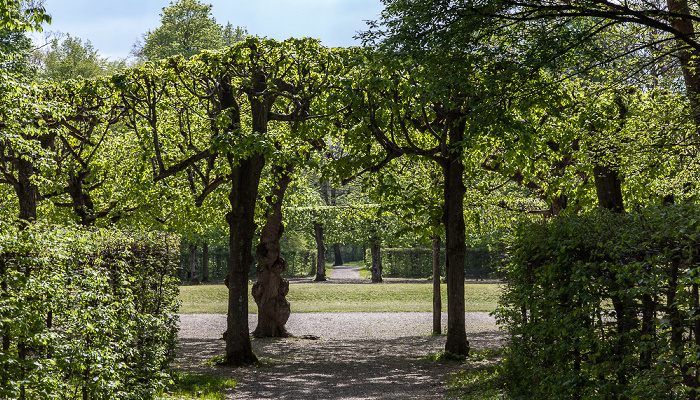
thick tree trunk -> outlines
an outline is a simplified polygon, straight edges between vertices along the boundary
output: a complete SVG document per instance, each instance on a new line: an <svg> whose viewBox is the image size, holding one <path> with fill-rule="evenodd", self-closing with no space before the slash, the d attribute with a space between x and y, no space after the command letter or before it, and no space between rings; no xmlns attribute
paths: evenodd
<svg viewBox="0 0 700 400"><path fill-rule="evenodd" d="M433 328L432 333L437 335L441 334L441 309L442 305L441 296L441 289L440 282L441 278L440 257L440 251L441 239L438 234L434 234L432 242L432 254L433 276Z"/></svg>
<svg viewBox="0 0 700 400"><path fill-rule="evenodd" d="M289 290L289 282L280 275L286 268L286 262L280 255L280 239L283 235L284 227L282 223L282 201L291 178L293 166L289 165L285 167L273 166L273 176L279 177L276 185L267 201L270 208L266 216L266 222L261 232L260 241L256 249L258 263L256 268L257 280L252 289L252 295L258 307L258 325L252 334L256 337L289 337L285 326L290 314L290 305L285 297Z"/></svg>
<svg viewBox="0 0 700 400"><path fill-rule="evenodd" d="M228 281L229 296L226 341L226 365L241 365L257 362L257 358L254 354L251 346L248 319L248 279L249 269L254 260L252 253L253 238L256 228L254 220L257 195L261 173L265 163L263 155L254 155L239 161L230 174L232 183L229 199L231 210L227 215L227 221L230 227L229 247L230 251Z"/></svg>
<svg viewBox="0 0 700 400"><path fill-rule="evenodd" d="M334 266L341 266L343 265L342 254L340 249L340 245L339 243L335 243L334 245L333 243L334 259Z"/></svg>
<svg viewBox="0 0 700 400"><path fill-rule="evenodd" d="M382 273L383 269L381 261L380 244L378 240L375 240L370 247L372 265L370 269L371 272L372 282L377 283L383 282Z"/></svg>
<svg viewBox="0 0 700 400"><path fill-rule="evenodd" d="M189 247L190 255L189 253L190 263L190 282L196 284L200 283L199 282L197 266L197 245L193 241Z"/></svg>
<svg viewBox="0 0 700 400"><path fill-rule="evenodd" d="M19 219L26 221L36 221L37 217L37 187L32 181L32 176L34 172L33 162L25 159L21 158L16 161L17 173L17 180L14 184L14 188L18 198L19 206Z"/></svg>
<svg viewBox="0 0 700 400"><path fill-rule="evenodd" d="M323 234L323 225L315 220L313 224L314 228L314 236L317 246L317 259L316 274L315 281L326 281L325 260L325 248Z"/></svg>
<svg viewBox="0 0 700 400"><path fill-rule="evenodd" d="M445 350L452 353L467 356L470 350L469 342L466 337L465 320L465 274L464 263L466 251L466 240L464 216L464 197L466 190L463 180L464 167L460 159L461 152L447 151L447 160L442 165L444 176L444 204L443 223L445 227L447 292L448 310L447 335ZM457 147L463 138L464 123L452 126L449 131L449 142Z"/></svg>
<svg viewBox="0 0 700 400"><path fill-rule="evenodd" d="M596 193L598 198L600 207L620 213L624 211L624 206L621 188L621 183L618 172L610 167L609 166L594 166L594 177L596 189Z"/></svg>
<svg viewBox="0 0 700 400"><path fill-rule="evenodd" d="M209 248L208 243L209 242L205 241L202 245L202 282L208 282L209 280Z"/></svg>

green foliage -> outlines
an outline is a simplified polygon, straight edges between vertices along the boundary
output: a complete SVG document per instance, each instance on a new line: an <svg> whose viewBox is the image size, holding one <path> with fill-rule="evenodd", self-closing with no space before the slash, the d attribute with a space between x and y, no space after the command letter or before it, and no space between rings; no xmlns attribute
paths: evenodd
<svg viewBox="0 0 700 400"><path fill-rule="evenodd" d="M234 380L205 375L186 374L175 374L172 387L168 388L167 392L156 398L160 400L197 399L204 400L225 400L225 395L221 393L223 390L235 388L238 382Z"/></svg>
<svg viewBox="0 0 700 400"><path fill-rule="evenodd" d="M662 399L679 398L698 388L697 370L700 348L694 338L699 334L696 311L699 303L698 287L700 280L696 255L700 249L700 227L697 208L693 204L658 208L652 207L627 214L615 215L603 211L555 219L548 223L526 224L519 228L510 265L505 269L508 285L496 314L498 319L510 331L512 344L504 362L504 374L514 398L540 399L601 398Z"/></svg>
<svg viewBox="0 0 700 400"><path fill-rule="evenodd" d="M178 242L169 236L155 234L145 235L105 231L84 231L68 227L57 227L36 223L21 231L4 222L0 228L0 335L2 342L0 384L0 397L21 399L78 398L148 399L168 380L168 364L174 355L177 331L177 287L172 276L174 250Z"/></svg>
<svg viewBox="0 0 700 400"><path fill-rule="evenodd" d="M432 249L416 247L414 248L382 248L381 253L383 272L383 276L394 277L426 278L432 276L433 272L432 267ZM496 275L498 261L500 254L485 247L471 247L466 250L464 266L466 270L483 270L484 277L491 275ZM440 256L441 260L441 276L445 274L445 254L443 249ZM365 258L367 267L371 267L370 249L367 249Z"/></svg>
<svg viewBox="0 0 700 400"><path fill-rule="evenodd" d="M153 61L177 55L187 58L207 50L215 50L230 46L243 40L247 34L246 28L234 27L229 23L224 27L217 23L211 13L212 5L203 3L197 0L177 0L170 2L169 6L163 8L161 15L161 26L149 32L144 35L144 45L137 54L149 61Z"/></svg>
<svg viewBox="0 0 700 400"><path fill-rule="evenodd" d="M41 31L43 22L51 23L51 16L46 13L41 1L37 2L28 2L24 4L19 0L2 0L0 3L0 29L7 29L15 31Z"/></svg>
<svg viewBox="0 0 700 400"><path fill-rule="evenodd" d="M41 76L56 81L60 82L79 77L90 78L113 74L126 67L124 61L111 62L106 58L99 56L98 52L92 45L88 39L84 44L81 39L68 35L62 40L54 39L50 47L46 52L42 54L43 68L41 72Z"/></svg>

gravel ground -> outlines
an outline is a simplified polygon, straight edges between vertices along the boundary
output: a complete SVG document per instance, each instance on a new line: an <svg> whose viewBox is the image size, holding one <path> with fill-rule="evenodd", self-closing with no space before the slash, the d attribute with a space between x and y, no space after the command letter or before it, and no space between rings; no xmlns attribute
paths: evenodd
<svg viewBox="0 0 700 400"><path fill-rule="evenodd" d="M218 314L184 314L180 316L180 351L176 363L181 371L229 377L239 380L239 385L227 395L227 399L279 399L302 400L327 399L349 400L366 399L446 399L445 376L469 366L455 364L436 364L420 358L444 349L445 336L430 336L432 317L430 313L293 313L287 325L289 331L296 338L280 339L251 339L256 356L266 361L262 367L233 368L214 366L209 362L213 357L223 355L225 346L220 338L225 326L226 316ZM486 313L466 313L466 326L472 350L502 346L505 334L497 329L494 319ZM250 314L249 327L255 328L257 315ZM305 335L316 336L318 340L302 339ZM443 313L443 330L446 323L446 313Z"/></svg>

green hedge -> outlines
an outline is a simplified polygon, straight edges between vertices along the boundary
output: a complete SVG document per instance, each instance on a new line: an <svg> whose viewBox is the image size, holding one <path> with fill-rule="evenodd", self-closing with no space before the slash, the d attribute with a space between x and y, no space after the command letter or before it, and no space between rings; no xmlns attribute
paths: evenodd
<svg viewBox="0 0 700 400"><path fill-rule="evenodd" d="M549 223L528 224L519 228L510 265L506 269L508 284L496 317L510 332L511 344L503 367L514 399L663 399L696 398L700 352L700 312L698 290L700 283L700 210L693 206L674 206L618 215L600 211L586 215L558 218Z"/></svg>
<svg viewBox="0 0 700 400"><path fill-rule="evenodd" d="M432 266L432 248L382 248L380 251L383 270L382 275L389 277L424 278L431 277L433 273ZM467 249L465 257L465 270L484 270L484 277L497 277L496 260L496 253L490 250L486 247L471 247ZM440 256L441 262L441 276L445 276L445 253L443 248ZM366 249L365 262L367 269L371 268L371 254L370 249Z"/></svg>
<svg viewBox="0 0 700 400"><path fill-rule="evenodd" d="M84 232L76 228L54 227L37 224L21 231L7 224L0 225L0 399L151 399L168 378L168 364L174 354L177 331L177 286L173 271L177 263L179 244L175 238L156 234L140 234L99 231Z"/></svg>

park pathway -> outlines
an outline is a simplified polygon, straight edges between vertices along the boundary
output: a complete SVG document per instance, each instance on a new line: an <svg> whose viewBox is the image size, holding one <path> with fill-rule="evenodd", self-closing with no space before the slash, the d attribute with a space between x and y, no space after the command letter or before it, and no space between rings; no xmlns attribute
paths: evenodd
<svg viewBox="0 0 700 400"><path fill-rule="evenodd" d="M356 281L362 279L359 272L361 267L357 266L352 266L344 265L342 266L334 266L329 276L330 280L335 281L342 281L349 280Z"/></svg>
<svg viewBox="0 0 700 400"><path fill-rule="evenodd" d="M180 314L179 350L175 369L186 372L219 376L239 380L238 388L225 393L227 400L280 400L370 400L374 399L399 400L434 400L450 398L445 379L448 375L470 367L464 364L446 363L434 363L421 357L444 350L445 336L430 336L432 313L305 313L292 315L286 327L297 337L285 339L252 339L255 354L265 362L259 367L230 368L211 365L212 358L224 354L225 343L219 339L226 322L226 316L219 314ZM473 350L501 347L506 335L496 327L494 318L485 312L471 312L466 314L468 337ZM251 313L249 323L254 326L256 316ZM446 313L443 317L446 324Z"/></svg>

